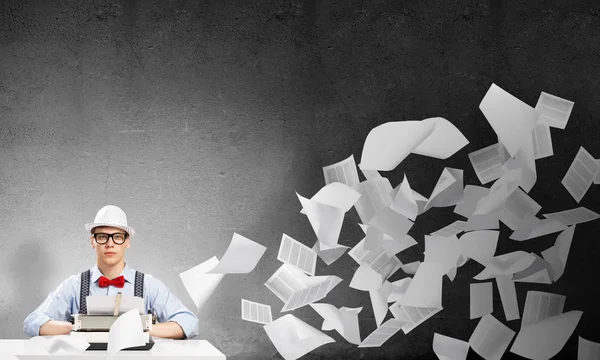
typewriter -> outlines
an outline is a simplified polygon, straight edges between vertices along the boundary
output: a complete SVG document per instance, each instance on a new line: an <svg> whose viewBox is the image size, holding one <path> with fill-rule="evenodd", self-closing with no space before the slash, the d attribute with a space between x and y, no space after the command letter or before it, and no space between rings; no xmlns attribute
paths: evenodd
<svg viewBox="0 0 600 360"><path fill-rule="evenodd" d="M109 331L114 322L118 319L121 297L121 293L118 293L115 307L113 315L96 315L76 314L72 315L72 330L70 333L71 336L78 337L85 339L90 345L86 350L107 350L109 334ZM143 334L145 345L127 348L122 350L149 350L153 347L154 342L149 334L153 324L156 324L156 314L147 313L149 314L140 314L142 324Z"/></svg>

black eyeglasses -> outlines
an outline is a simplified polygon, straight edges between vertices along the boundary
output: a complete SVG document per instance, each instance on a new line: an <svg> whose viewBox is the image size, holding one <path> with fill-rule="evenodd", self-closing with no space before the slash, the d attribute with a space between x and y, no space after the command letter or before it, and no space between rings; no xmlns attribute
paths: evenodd
<svg viewBox="0 0 600 360"><path fill-rule="evenodd" d="M105 234L107 233L96 233L94 234L93 235L95 240L97 244L105 244L108 242L109 238L112 238L114 243L118 245L120 245L124 243L127 237L127 234L123 233Z"/></svg>

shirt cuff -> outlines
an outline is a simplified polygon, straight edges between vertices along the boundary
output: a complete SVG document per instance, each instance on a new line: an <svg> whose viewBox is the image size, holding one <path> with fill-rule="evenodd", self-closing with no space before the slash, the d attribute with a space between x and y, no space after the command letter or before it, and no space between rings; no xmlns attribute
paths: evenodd
<svg viewBox="0 0 600 360"><path fill-rule="evenodd" d="M198 320L195 316L188 314L183 313L181 314L177 314L168 319L167 321L173 321L179 324L183 330L186 339L194 337L198 335Z"/></svg>
<svg viewBox="0 0 600 360"><path fill-rule="evenodd" d="M31 318L27 320L24 326L24 331L28 336L32 337L39 336L39 331L42 325L51 320L51 317L41 312L36 314Z"/></svg>

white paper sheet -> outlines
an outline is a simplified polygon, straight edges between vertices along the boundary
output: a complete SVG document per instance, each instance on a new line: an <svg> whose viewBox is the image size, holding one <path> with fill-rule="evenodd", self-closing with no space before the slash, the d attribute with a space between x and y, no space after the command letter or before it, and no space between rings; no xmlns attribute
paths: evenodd
<svg viewBox="0 0 600 360"><path fill-rule="evenodd" d="M361 195L360 193L351 187L345 184L337 182L333 182L322 187L311 199L311 201L341 209L345 212L349 211L359 199Z"/></svg>
<svg viewBox="0 0 600 360"><path fill-rule="evenodd" d="M542 254L543 258L550 264L552 281L556 281L563 275L572 242L576 225L573 225L563 231L557 238L553 246L543 251Z"/></svg>
<svg viewBox="0 0 600 360"><path fill-rule="evenodd" d="M499 229L499 224L498 213L494 213L490 214L476 215L471 215L468 219L465 225L465 231L486 230Z"/></svg>
<svg viewBox="0 0 600 360"><path fill-rule="evenodd" d="M578 345L578 353L577 360L600 360L600 343L590 341L579 336Z"/></svg>
<svg viewBox="0 0 600 360"><path fill-rule="evenodd" d="M398 319L407 323L402 327L403 332L407 334L421 324L432 317L443 309L442 307L436 308L428 308L408 306L401 306L399 302L396 302L390 306L389 309L392 313L395 319Z"/></svg>
<svg viewBox="0 0 600 360"><path fill-rule="evenodd" d="M474 351L486 360L498 360L502 357L515 334L515 332L500 322L489 313L481 318L477 326L469 339L469 344Z"/></svg>
<svg viewBox="0 0 600 360"><path fill-rule="evenodd" d="M479 230L477 231L470 232L461 236L458 241L461 248L461 253L464 257L472 259L485 266L490 262L493 257L496 250L499 236L499 231L487 230Z"/></svg>
<svg viewBox="0 0 600 360"><path fill-rule="evenodd" d="M109 330L107 349L108 354L113 355L120 350L127 348L145 345L142 323L139 313L137 309L133 309L121 315L114 321Z"/></svg>
<svg viewBox="0 0 600 360"><path fill-rule="evenodd" d="M393 197L394 199L390 206L394 210L411 220L414 221L419 212L419 208L414 195L407 178L405 173L402 183L398 187L396 193Z"/></svg>
<svg viewBox="0 0 600 360"><path fill-rule="evenodd" d="M393 256L398 253L404 251L404 250L417 244L415 239L409 235L405 235L398 239L389 238L389 240L385 240L380 243L382 247L388 256Z"/></svg>
<svg viewBox="0 0 600 360"><path fill-rule="evenodd" d="M272 322L272 317L271 306L263 304L246 300L242 298L241 301L241 307L242 319L248 321L263 324L267 324Z"/></svg>
<svg viewBox="0 0 600 360"><path fill-rule="evenodd" d="M390 207L385 207L374 216L371 219L368 223L368 225L376 228L395 239L400 239L412 228L413 222Z"/></svg>
<svg viewBox="0 0 600 360"><path fill-rule="evenodd" d="M544 218L555 220L560 222L568 226L582 223L595 220L600 218L600 214L590 210L585 207L577 207L577 208L561 211L559 212L543 214Z"/></svg>
<svg viewBox="0 0 600 360"><path fill-rule="evenodd" d="M335 330L347 341L358 346L361 343L358 319L358 315L361 311L363 307L357 308L349 308L343 307L339 309L332 305L324 303L309 304L324 320L321 330L327 331L330 330Z"/></svg>
<svg viewBox="0 0 600 360"><path fill-rule="evenodd" d="M519 168L508 171L497 180L494 183L490 189L490 193L478 202L474 215L480 215L493 213L499 211L505 205L506 201L518 188L523 174L522 169Z"/></svg>
<svg viewBox="0 0 600 360"><path fill-rule="evenodd" d="M464 231L466 224L466 222L461 220L457 220L452 223L430 234L431 236L444 237L451 237L456 235Z"/></svg>
<svg viewBox="0 0 600 360"><path fill-rule="evenodd" d="M359 180L356 163L353 155L350 155L349 157L341 161L334 164L323 167L323 172L325 180L325 184L329 184L335 182L339 182L352 187L356 186L359 182Z"/></svg>
<svg viewBox="0 0 600 360"><path fill-rule="evenodd" d="M413 278L413 279L402 300L399 301L400 305L420 307L431 308L442 308L442 277L444 274L442 271L442 267L440 264L433 262L422 262Z"/></svg>
<svg viewBox="0 0 600 360"><path fill-rule="evenodd" d="M320 258L328 265L330 265L341 257L346 251L350 247L346 246L337 244L335 247L321 249L320 242L316 241L312 249L317 255Z"/></svg>
<svg viewBox="0 0 600 360"><path fill-rule="evenodd" d="M498 276L511 275L527 268L535 261L535 257L531 254L523 251L517 251L500 255L492 258L484 270L473 278L477 280L483 280Z"/></svg>
<svg viewBox="0 0 600 360"><path fill-rule="evenodd" d="M533 108L499 87L493 83L479 105L480 109L497 135L499 139L506 148L510 156L515 156L517 152L523 143L531 138L531 133L539 117L539 113Z"/></svg>
<svg viewBox="0 0 600 360"><path fill-rule="evenodd" d="M592 155L587 150L581 147L561 182L561 183L576 201L579 203L593 182L597 174L600 170L600 165Z"/></svg>
<svg viewBox="0 0 600 360"><path fill-rule="evenodd" d="M537 171L536 167L534 146L532 136L526 138L514 157L507 160L503 166L503 170L508 171L518 168L522 170L522 176L518 184L525 192L529 192L533 187L537 180Z"/></svg>
<svg viewBox="0 0 600 360"><path fill-rule="evenodd" d="M425 235L425 255L424 262L433 262L437 263L441 266L440 270L442 274L448 273L452 268L456 266L459 257L461 253L461 247L456 236L446 237L441 237Z"/></svg>
<svg viewBox="0 0 600 360"><path fill-rule="evenodd" d="M553 147L550 129L550 126L546 123L542 121L542 117L540 117L537 124L536 124L532 133L532 137L534 149L534 157L536 160L551 156L553 155Z"/></svg>
<svg viewBox="0 0 600 360"><path fill-rule="evenodd" d="M416 273L421 263L421 261L415 261L413 262L401 265L401 268L406 274L413 275Z"/></svg>
<svg viewBox="0 0 600 360"><path fill-rule="evenodd" d="M500 147L499 143L497 143L475 151L468 154L469 159L474 170L478 178L482 185L486 184L501 177L504 173L502 166L506 160L500 151Z"/></svg>
<svg viewBox="0 0 600 360"><path fill-rule="evenodd" d="M365 140L362 152L360 165L361 169L387 171L393 170L399 164L421 143L434 131L435 123L431 122L413 121L397 121L382 124L372 129Z"/></svg>
<svg viewBox="0 0 600 360"><path fill-rule="evenodd" d="M532 239L564 230L567 226L561 222L551 219L539 219L531 214L527 214L517 228L508 238L512 240L523 241Z"/></svg>
<svg viewBox="0 0 600 360"><path fill-rule="evenodd" d="M255 242L241 235L234 233L231 241L225 253L218 264L212 269L206 272L210 274L245 274L251 272L256 266L266 250L266 247Z"/></svg>
<svg viewBox="0 0 600 360"><path fill-rule="evenodd" d="M86 296L87 308L87 315L113 315L116 304L116 296L95 295L97 296ZM145 310L144 299L136 296L122 294L119 310L119 316L133 309L137 310L139 314L145 314Z"/></svg>
<svg viewBox="0 0 600 360"><path fill-rule="evenodd" d="M389 256L383 248L378 251L372 251L364 249L365 238L352 248L348 253L359 265L364 263L380 274L384 280L396 272L403 265L396 256Z"/></svg>
<svg viewBox="0 0 600 360"><path fill-rule="evenodd" d="M543 92L542 91L536 105L535 109L541 112L540 122L546 123L550 126L561 129L565 128L569 119L574 103L568 100Z"/></svg>
<svg viewBox="0 0 600 360"><path fill-rule="evenodd" d="M537 323L522 327L517 336L510 350L511 352L529 359L544 360L549 360L560 352L574 331L583 313L582 311L570 311L543 320Z"/></svg>
<svg viewBox="0 0 600 360"><path fill-rule="evenodd" d="M278 260L295 266L302 270L309 275L314 275L315 271L317 255L314 250L283 233L277 258Z"/></svg>
<svg viewBox="0 0 600 360"><path fill-rule="evenodd" d="M368 336L366 337L358 347L360 348L369 347L379 347L382 345L400 330L407 322L391 318L384 323L375 330Z"/></svg>
<svg viewBox="0 0 600 360"><path fill-rule="evenodd" d="M469 142L460 131L449 121L440 117L423 119L421 122L427 124L435 124L433 132L415 148L412 152L413 153L440 159L447 159L468 144Z"/></svg>
<svg viewBox="0 0 600 360"><path fill-rule="evenodd" d="M432 207L446 207L453 206L463 201L464 196L463 179L463 169L458 169L446 167L442 172L430 197L425 206L425 210L426 210Z"/></svg>
<svg viewBox="0 0 600 360"><path fill-rule="evenodd" d="M470 283L470 319L476 319L493 312L493 287L491 282L485 282L481 283Z"/></svg>
<svg viewBox="0 0 600 360"><path fill-rule="evenodd" d="M535 258L531 265L521 271L514 273L513 278L512 276L513 281L518 282L539 283L548 284L552 283L550 276L551 269L550 264L538 255L534 253L531 253Z"/></svg>
<svg viewBox="0 0 600 360"><path fill-rule="evenodd" d="M521 325L521 330L526 326L538 323L543 320L563 313L564 304L567 296L539 291L528 291L526 297L526 298Z"/></svg>
<svg viewBox="0 0 600 360"><path fill-rule="evenodd" d="M454 209L454 213L458 214L465 217L465 218L469 218L474 212L479 201L488 195L491 189L483 187L472 185L466 185L464 188L464 193L463 202L456 205Z"/></svg>
<svg viewBox="0 0 600 360"><path fill-rule="evenodd" d="M383 282L382 276L368 265L364 263L359 266L355 272L349 285L349 287L359 290L364 291L376 290L380 288Z"/></svg>
<svg viewBox="0 0 600 360"><path fill-rule="evenodd" d="M287 314L264 326L265 331L276 349L285 360L295 360L323 345L334 342L335 340L301 320L290 314Z"/></svg>
<svg viewBox="0 0 600 360"><path fill-rule="evenodd" d="M378 289L369 291L369 295L372 306L375 319L377 327L380 327L389 310L387 301L388 293L385 289L385 287L381 287Z"/></svg>
<svg viewBox="0 0 600 360"><path fill-rule="evenodd" d="M520 318L519 309L517 299L515 284L510 275L496 277L496 282L501 300L506 320L507 321L511 321Z"/></svg>
<svg viewBox="0 0 600 360"><path fill-rule="evenodd" d="M302 205L304 212L308 219L310 224L320 243L332 247L337 244L344 218L345 213L344 209L320 203L311 199L307 199L296 193L297 196Z"/></svg>
<svg viewBox="0 0 600 360"><path fill-rule="evenodd" d="M179 274L183 284L196 306L197 310L201 310L203 306L210 297L223 278L225 274L211 274L207 272L214 268L219 262L217 257L213 256L213 257L194 267Z"/></svg>
<svg viewBox="0 0 600 360"><path fill-rule="evenodd" d="M362 181L355 189L362 195L355 204L355 208L363 224L368 224L372 217L376 215L381 210L391 204L393 200L391 194L393 189L388 179L384 177Z"/></svg>
<svg viewBox="0 0 600 360"><path fill-rule="evenodd" d="M526 193L522 189L518 188L507 198L503 209L500 213L499 219L512 230L516 230L522 220L527 214L536 215L542 207Z"/></svg>
<svg viewBox="0 0 600 360"><path fill-rule="evenodd" d="M436 333L434 333L432 348L439 360L466 360L468 355L469 347L469 342L464 341Z"/></svg>
<svg viewBox="0 0 600 360"><path fill-rule="evenodd" d="M402 299L412 280L413 279L408 277L402 279L391 282L392 288L389 295L388 294L387 302L390 303L396 302Z"/></svg>

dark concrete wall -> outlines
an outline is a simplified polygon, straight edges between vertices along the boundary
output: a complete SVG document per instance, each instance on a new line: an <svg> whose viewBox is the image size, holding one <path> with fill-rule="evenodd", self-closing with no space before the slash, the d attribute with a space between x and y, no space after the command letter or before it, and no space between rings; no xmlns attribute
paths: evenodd
<svg viewBox="0 0 600 360"><path fill-rule="evenodd" d="M280 358L261 326L240 320L240 297L272 305L276 318L282 303L262 285L280 265L275 256L283 232L311 246L316 239L293 191L311 197L323 184L321 167L353 155L359 160L364 139L372 127L386 122L441 116L453 122L471 142L468 146L446 161L412 155L395 170L386 174L396 186L406 171L414 189L428 197L444 165L465 169L465 184L479 184L466 154L496 141L495 134L477 107L492 81L534 107L541 90L576 102L568 127L562 131L552 128L555 156L538 161L538 181L531 193L547 213L577 206L560 182L580 145L600 158L600 6L594 1L337 1L75 1L45 1L5 0L0 3L0 257L0 329L2 338L23 338L22 320L65 278L93 265L96 258L87 244L84 226L105 203L121 206L139 233L128 252L128 262L134 267L160 278L190 307L194 308L177 274L211 257L223 255L234 230L269 248L252 274L227 276L200 313L200 334L232 359ZM378 349L358 349L333 332L328 332L337 342L319 348L305 358L356 358L375 359L432 357L431 342L434 331L467 341L478 320L469 320L469 279L482 269L471 261L459 270L454 283L444 280L443 311L407 335L399 333ZM577 227L565 275L554 285L516 284L522 312L526 291L536 289L567 295L565 310L585 311L575 334L600 342L594 328L600 318L597 256L600 250L596 221ZM350 307L364 306L359 318L363 338L376 328L368 295L347 287L357 265L347 255L329 267L320 262L316 273L338 275L345 279L323 302ZM422 259L423 236L458 218L448 209L434 209L419 218L411 232L420 244L398 255L403 262ZM538 252L553 244L556 234L521 244L507 240L509 232L503 227L498 253L521 249ZM352 246L362 238L354 209L347 216L339 243ZM580 204L600 213L600 188L594 185ZM294 311L295 315L319 329L323 320L309 307ZM575 357L577 337L572 336L562 355ZM503 321L502 307L496 288L494 316ZM507 324L517 330L519 320Z"/></svg>

